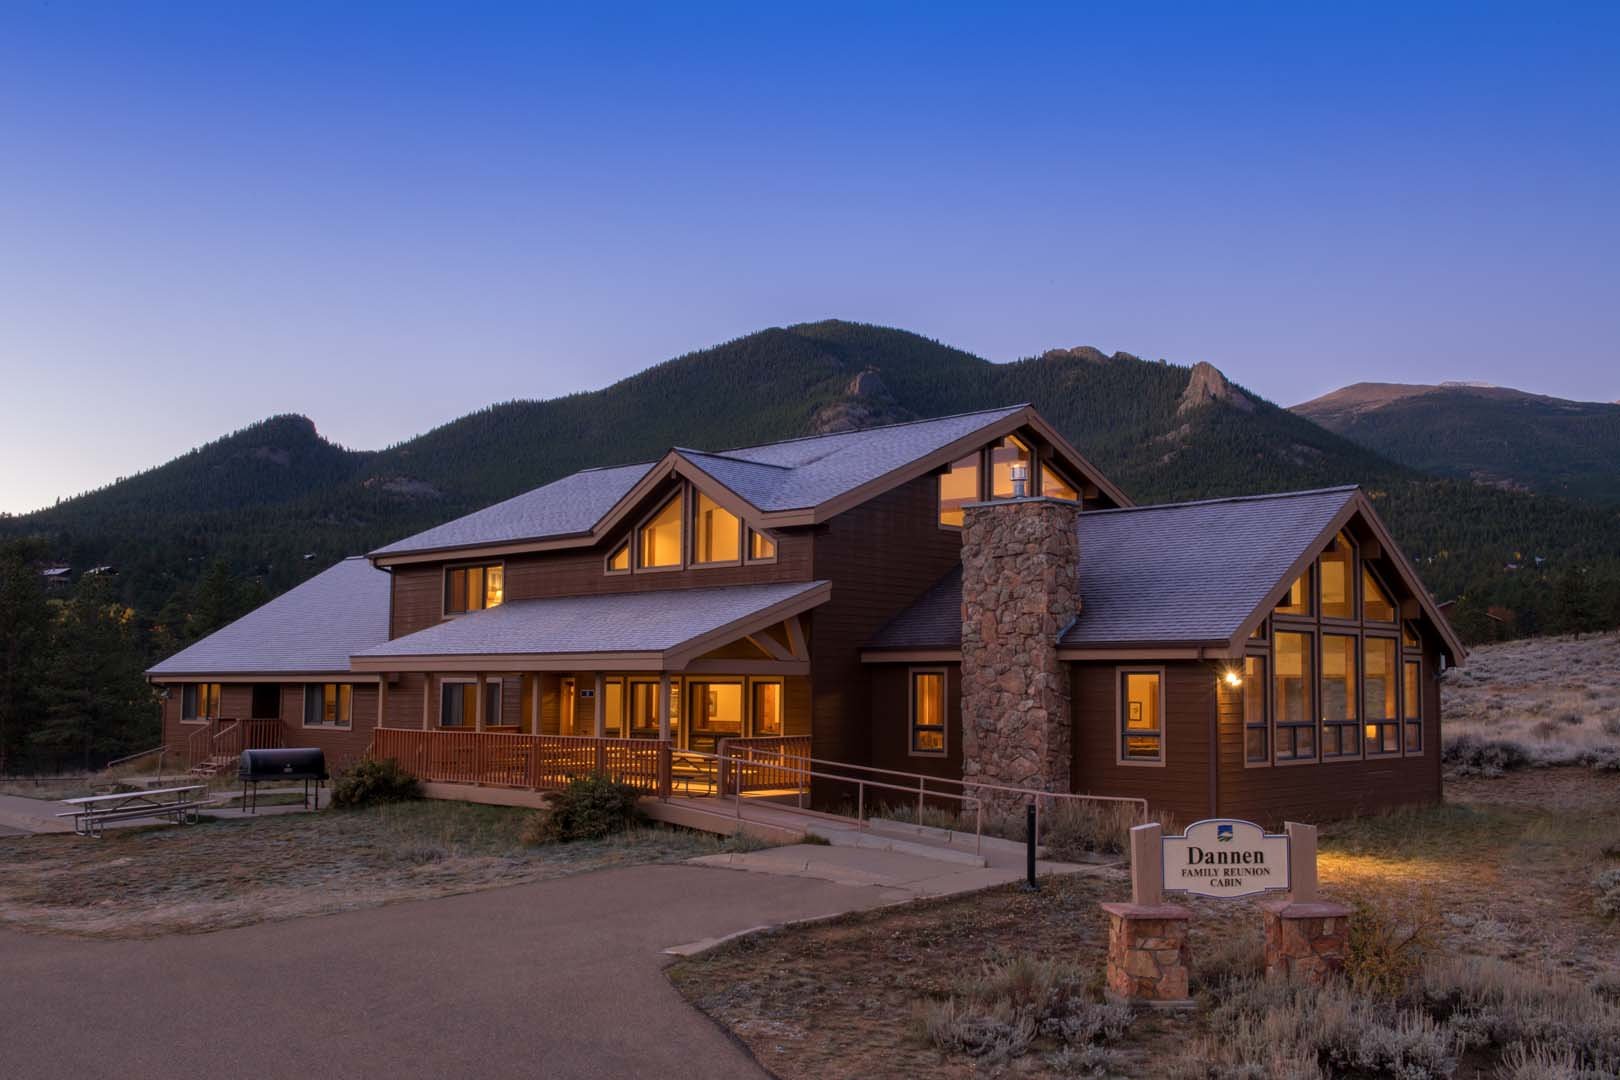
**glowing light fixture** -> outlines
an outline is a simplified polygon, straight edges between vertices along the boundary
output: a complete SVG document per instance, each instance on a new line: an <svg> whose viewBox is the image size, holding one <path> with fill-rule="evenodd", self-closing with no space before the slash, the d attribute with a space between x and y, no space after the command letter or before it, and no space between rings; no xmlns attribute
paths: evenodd
<svg viewBox="0 0 1620 1080"><path fill-rule="evenodd" d="M1243 677L1241 673L1236 669L1228 669L1224 675L1224 680L1230 687L1237 687L1242 685Z"/></svg>

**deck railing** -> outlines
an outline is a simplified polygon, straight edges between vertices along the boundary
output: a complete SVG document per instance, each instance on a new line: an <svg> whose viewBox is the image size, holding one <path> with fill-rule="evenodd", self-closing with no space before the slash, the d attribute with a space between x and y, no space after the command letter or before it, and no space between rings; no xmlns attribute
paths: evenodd
<svg viewBox="0 0 1620 1080"><path fill-rule="evenodd" d="M741 794L764 791L802 791L808 788L810 777L808 763L811 753L811 741L809 735L793 736L730 738L721 740L717 748L717 760L723 763L720 794Z"/></svg>
<svg viewBox="0 0 1620 1080"><path fill-rule="evenodd" d="M370 756L379 760L391 758L422 781L471 784L538 790L559 790L572 779L597 774L604 775L648 793L663 796L669 795L671 744L667 740L530 735L493 732L377 728L374 733Z"/></svg>
<svg viewBox="0 0 1620 1080"><path fill-rule="evenodd" d="M278 719L256 719L212 718L188 736L186 766L190 770L213 760L226 768L246 749L270 749L283 747L283 727Z"/></svg>

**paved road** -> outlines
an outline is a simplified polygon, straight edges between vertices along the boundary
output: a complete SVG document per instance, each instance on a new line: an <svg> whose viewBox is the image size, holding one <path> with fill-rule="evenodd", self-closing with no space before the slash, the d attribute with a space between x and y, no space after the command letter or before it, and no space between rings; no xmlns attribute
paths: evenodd
<svg viewBox="0 0 1620 1080"><path fill-rule="evenodd" d="M385 1078L761 1077L763 1073L739 1047L681 999L662 975L662 948L772 922L872 906L887 898L880 888L689 866L650 866L583 874L550 882L200 935L180 935L144 941L95 942L0 932L0 1074L18 1080L147 1076Z"/></svg>

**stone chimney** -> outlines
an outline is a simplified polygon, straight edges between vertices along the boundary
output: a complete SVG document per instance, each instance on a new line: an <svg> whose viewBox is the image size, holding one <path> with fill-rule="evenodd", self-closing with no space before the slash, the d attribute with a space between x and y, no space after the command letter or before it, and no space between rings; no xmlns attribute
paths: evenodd
<svg viewBox="0 0 1620 1080"><path fill-rule="evenodd" d="M1069 668L1057 658L1057 638L1079 612L1078 504L1067 501L1036 497L967 505L965 509L962 557L962 777L970 786L974 780L1016 787L1068 791L1070 786L1072 725ZM997 817L1021 811L1018 799L986 797L986 805Z"/></svg>

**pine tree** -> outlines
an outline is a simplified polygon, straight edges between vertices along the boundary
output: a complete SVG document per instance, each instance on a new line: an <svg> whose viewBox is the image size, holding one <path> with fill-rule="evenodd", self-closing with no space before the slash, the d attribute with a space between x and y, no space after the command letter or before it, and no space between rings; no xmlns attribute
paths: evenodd
<svg viewBox="0 0 1620 1080"><path fill-rule="evenodd" d="M66 605L52 632L51 659L44 681L45 719L29 737L33 746L56 755L79 757L82 768L93 768L103 758L154 744L158 736L154 694L143 678L140 647L133 611L115 598L110 582L104 577L81 578L72 600Z"/></svg>
<svg viewBox="0 0 1620 1080"><path fill-rule="evenodd" d="M39 682L48 643L50 612L39 575L38 563L44 547L34 540L19 540L0 544L0 776L6 772L8 760L21 748L29 731L40 719Z"/></svg>

